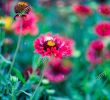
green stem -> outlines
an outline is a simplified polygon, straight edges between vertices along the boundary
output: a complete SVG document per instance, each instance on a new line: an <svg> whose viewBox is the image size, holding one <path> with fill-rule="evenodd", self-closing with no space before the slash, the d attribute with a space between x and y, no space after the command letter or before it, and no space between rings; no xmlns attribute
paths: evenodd
<svg viewBox="0 0 110 100"><path fill-rule="evenodd" d="M14 65L16 58L17 55L19 50L21 41L22 35L22 20L21 22L20 29L20 33L17 45L14 56L12 61L11 66L8 73L10 74Z"/></svg>
<svg viewBox="0 0 110 100"><path fill-rule="evenodd" d="M31 98L29 99L32 100L33 100L34 96L35 96L36 92L40 86L42 82L44 75L45 68L47 65L48 64L44 64L41 76L40 80L37 86L36 87L36 88ZM46 66L45 67L45 65L46 65Z"/></svg>

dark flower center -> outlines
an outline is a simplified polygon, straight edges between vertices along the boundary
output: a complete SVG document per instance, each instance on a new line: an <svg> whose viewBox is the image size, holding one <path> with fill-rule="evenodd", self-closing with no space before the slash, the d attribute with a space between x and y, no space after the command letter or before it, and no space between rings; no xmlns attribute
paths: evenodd
<svg viewBox="0 0 110 100"><path fill-rule="evenodd" d="M43 46L45 51L46 50L48 49L46 48L50 48L51 49L52 47L56 47L56 43L52 40L49 40L45 42Z"/></svg>

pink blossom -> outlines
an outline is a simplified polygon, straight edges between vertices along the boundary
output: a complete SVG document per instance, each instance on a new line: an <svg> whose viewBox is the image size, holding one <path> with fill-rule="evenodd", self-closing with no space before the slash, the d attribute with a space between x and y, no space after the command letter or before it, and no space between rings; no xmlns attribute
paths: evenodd
<svg viewBox="0 0 110 100"><path fill-rule="evenodd" d="M102 58L104 46L104 43L100 40L95 40L91 42L89 47L87 51L87 60L91 62L93 64L97 64L102 63Z"/></svg>
<svg viewBox="0 0 110 100"><path fill-rule="evenodd" d="M103 37L109 36L110 34L110 22L105 21L101 21L103 22L100 22L96 24L94 30L95 28L95 33L100 36Z"/></svg>
<svg viewBox="0 0 110 100"><path fill-rule="evenodd" d="M74 4L72 7L73 12L81 16L85 16L90 15L92 14L92 10L89 6L78 4Z"/></svg>
<svg viewBox="0 0 110 100"><path fill-rule="evenodd" d="M45 34L47 35L42 35L34 41L34 44L35 52L42 55L43 56L54 56L60 58L67 56L71 56L73 52L73 48L72 50L73 46L74 43L73 40L63 37L62 37L58 35L53 35L49 33Z"/></svg>
<svg viewBox="0 0 110 100"><path fill-rule="evenodd" d="M37 20L38 21L37 17L34 12L30 11L25 17L18 17L14 23L13 23L12 27L15 33L15 34L19 35L21 32L23 36L24 35L27 35L29 32L31 35L35 35L38 34L38 27L36 25ZM21 27L22 24L22 33L21 31L20 27Z"/></svg>
<svg viewBox="0 0 110 100"><path fill-rule="evenodd" d="M58 60L60 59L56 59L52 60L50 63L49 61L49 66L45 69L44 74L44 75L49 81L54 82L56 83L61 82L65 80L67 75L69 74L71 70L71 66L72 66L70 61L60 60L62 59Z"/></svg>
<svg viewBox="0 0 110 100"><path fill-rule="evenodd" d="M110 59L110 50L106 50L105 53L105 57L106 59Z"/></svg>
<svg viewBox="0 0 110 100"><path fill-rule="evenodd" d="M99 4L98 11L99 13L105 16L106 16L110 17L110 5L104 4L100 5Z"/></svg>

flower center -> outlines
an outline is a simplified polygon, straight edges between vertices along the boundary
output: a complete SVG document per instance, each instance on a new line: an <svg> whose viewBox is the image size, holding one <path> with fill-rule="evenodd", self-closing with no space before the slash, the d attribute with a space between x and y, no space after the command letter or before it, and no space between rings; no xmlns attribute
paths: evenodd
<svg viewBox="0 0 110 100"><path fill-rule="evenodd" d="M55 42L53 40L49 40L48 42L47 40L47 45L51 47L55 46Z"/></svg>
<svg viewBox="0 0 110 100"><path fill-rule="evenodd" d="M25 9L25 13L28 13L30 10L29 4L26 2L18 2L15 7L15 13L22 13Z"/></svg>

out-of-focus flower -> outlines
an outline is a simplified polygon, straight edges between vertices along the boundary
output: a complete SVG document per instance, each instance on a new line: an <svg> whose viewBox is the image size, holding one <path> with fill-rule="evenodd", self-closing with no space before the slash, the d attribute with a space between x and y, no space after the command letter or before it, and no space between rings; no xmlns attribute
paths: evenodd
<svg viewBox="0 0 110 100"><path fill-rule="evenodd" d="M25 16L29 13L31 9L30 5L26 2L19 2L15 5L15 9L14 9L16 14L15 19L17 16L24 17Z"/></svg>
<svg viewBox="0 0 110 100"><path fill-rule="evenodd" d="M73 46L74 43L73 40L63 37L62 37L58 35L53 35L50 33L45 34L47 35L42 35L34 41L34 44L35 52L42 55L43 56L54 56L60 58L62 58L64 56L71 56L73 52L73 48L72 50Z"/></svg>
<svg viewBox="0 0 110 100"><path fill-rule="evenodd" d="M96 40L92 41L87 51L87 60L91 62L93 64L97 64L102 63L103 53L104 47L104 43L100 40Z"/></svg>
<svg viewBox="0 0 110 100"><path fill-rule="evenodd" d="M77 14L79 16L87 16L92 14L92 9L88 6L83 5L79 4L73 4L72 8L73 12Z"/></svg>
<svg viewBox="0 0 110 100"><path fill-rule="evenodd" d="M105 53L105 55L104 55L106 59L110 59L110 50L106 50Z"/></svg>
<svg viewBox="0 0 110 100"><path fill-rule="evenodd" d="M104 4L100 5L99 4L98 11L99 13L105 16L106 16L110 17L110 5Z"/></svg>
<svg viewBox="0 0 110 100"><path fill-rule="evenodd" d="M59 59L61 60L57 59L53 59L53 60L49 62L49 66L45 69L44 74L44 75L48 80L52 82L56 82L56 83L64 81L67 75L70 73L72 65L70 61L68 60L63 60Z"/></svg>
<svg viewBox="0 0 110 100"><path fill-rule="evenodd" d="M30 11L26 16L25 18L20 18L13 23L12 27L15 33L15 34L19 35L20 34L25 35L29 33L32 35L34 35L38 34L38 29L36 25L36 23L38 20L34 12ZM21 30L21 23L22 25L22 33Z"/></svg>
<svg viewBox="0 0 110 100"><path fill-rule="evenodd" d="M103 37L109 36L110 34L110 22L105 21L101 21L103 22L100 22L96 24L94 30L95 28L95 33L100 36Z"/></svg>
<svg viewBox="0 0 110 100"><path fill-rule="evenodd" d="M26 78L27 79L28 79L30 74L32 74L33 70L31 66L29 67L27 67L24 71L23 73ZM38 69L40 68L36 69L36 74L39 75L40 75L40 69Z"/></svg>
<svg viewBox="0 0 110 100"><path fill-rule="evenodd" d="M9 45L13 43L12 39L10 38L5 38L4 40L4 44L7 45Z"/></svg>
<svg viewBox="0 0 110 100"><path fill-rule="evenodd" d="M13 20L12 17L8 16L4 16L6 17L1 17L0 20L3 21L4 25L3 28L4 30L10 32L8 31L12 31L12 27L11 29L12 25Z"/></svg>
<svg viewBox="0 0 110 100"><path fill-rule="evenodd" d="M8 16L6 16L5 18L4 16L5 25L4 29L7 31L12 31L12 24L13 20L12 17Z"/></svg>

